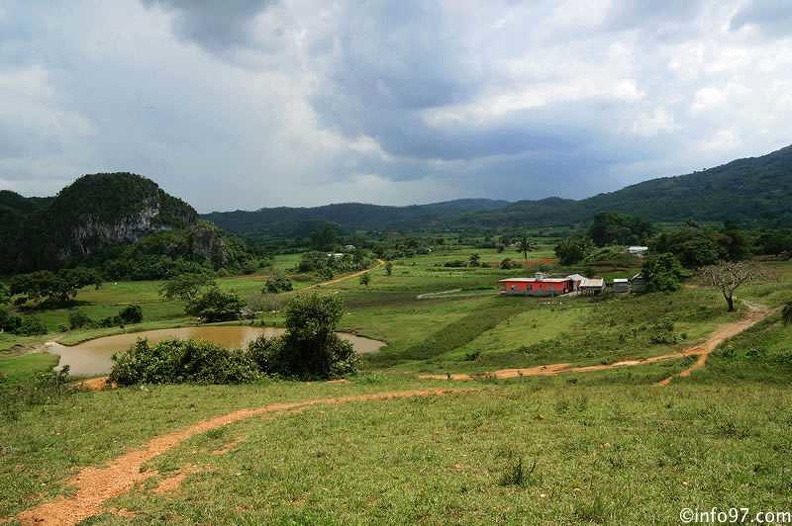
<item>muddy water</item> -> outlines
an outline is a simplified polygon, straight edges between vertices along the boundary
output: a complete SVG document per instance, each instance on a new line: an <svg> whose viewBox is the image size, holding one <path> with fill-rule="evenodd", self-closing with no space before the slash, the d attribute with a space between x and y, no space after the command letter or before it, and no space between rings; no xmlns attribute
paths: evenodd
<svg viewBox="0 0 792 526"><path fill-rule="evenodd" d="M152 344L169 338L192 339L205 339L227 348L242 348L260 335L271 337L283 334L285 329L277 328L264 328L245 326L200 326L146 331L116 335L87 341L74 346L66 346L53 342L46 343L47 351L61 356L58 368L68 364L71 375L101 375L109 373L112 365L111 358L113 354L127 350L140 338L146 338ZM386 343L346 333L338 333L339 337L352 343L357 353L376 353Z"/></svg>

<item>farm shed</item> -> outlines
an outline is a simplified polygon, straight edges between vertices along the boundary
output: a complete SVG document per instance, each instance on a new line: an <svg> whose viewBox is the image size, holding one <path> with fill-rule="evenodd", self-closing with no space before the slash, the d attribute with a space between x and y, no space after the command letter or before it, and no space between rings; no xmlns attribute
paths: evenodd
<svg viewBox="0 0 792 526"><path fill-rule="evenodd" d="M644 276L640 272L636 274L630 279L631 287L634 292L640 292L644 290L646 286Z"/></svg>
<svg viewBox="0 0 792 526"><path fill-rule="evenodd" d="M574 274L567 276L567 280L568 279L572 281L573 290L576 291L578 290L581 282L585 279L587 279L583 276L579 274Z"/></svg>
<svg viewBox="0 0 792 526"><path fill-rule="evenodd" d="M646 246L628 246L627 251L631 254L635 256L642 256L646 254L648 252L649 248Z"/></svg>
<svg viewBox="0 0 792 526"><path fill-rule="evenodd" d="M606 289L605 279L601 278L592 278L594 279L585 278L580 284L579 289L581 294L588 295L594 295L599 294Z"/></svg>
<svg viewBox="0 0 792 526"><path fill-rule="evenodd" d="M568 278L557 278L536 277L532 278L507 278L499 281L499 288L500 294L509 295L552 296L565 294L574 290L572 281Z"/></svg>
<svg viewBox="0 0 792 526"><path fill-rule="evenodd" d="M625 293L630 291L630 283L629 279L625 278L615 278L613 281L613 288L616 293Z"/></svg>

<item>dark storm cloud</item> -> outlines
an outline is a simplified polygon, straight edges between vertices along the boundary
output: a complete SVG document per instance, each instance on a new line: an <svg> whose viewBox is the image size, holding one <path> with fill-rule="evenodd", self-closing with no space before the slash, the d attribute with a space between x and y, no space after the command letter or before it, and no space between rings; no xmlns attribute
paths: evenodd
<svg viewBox="0 0 792 526"><path fill-rule="evenodd" d="M358 200L394 204L479 196L505 198L580 197L651 177L683 173L738 157L764 153L787 143L786 124L792 116L792 42L782 38L756 38L756 31L738 29L757 26L767 35L780 36L790 27L788 3L744 0L597 1L583 0L518 2L509 0L277 1L116 0L112 2L7 0L0 4L0 169L0 188L50 195L82 172L130 170L152 177L167 190L187 199L202 211Z"/></svg>
<svg viewBox="0 0 792 526"><path fill-rule="evenodd" d="M174 30L180 37L192 41L210 50L222 50L227 48L248 45L251 40L251 27L254 17L278 0L142 0L143 4L149 7L158 7L174 14Z"/></svg>
<svg viewBox="0 0 792 526"><path fill-rule="evenodd" d="M785 0L750 0L743 6L738 11L731 20L730 25L731 30L737 30L747 25L756 25L763 31L772 36L792 36L792 2Z"/></svg>

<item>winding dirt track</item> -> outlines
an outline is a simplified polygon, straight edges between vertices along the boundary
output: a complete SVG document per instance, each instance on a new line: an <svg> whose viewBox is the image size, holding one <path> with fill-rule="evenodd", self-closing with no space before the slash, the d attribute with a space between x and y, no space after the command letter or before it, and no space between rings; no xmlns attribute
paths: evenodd
<svg viewBox="0 0 792 526"><path fill-rule="evenodd" d="M209 419L190 426L155 438L146 443L143 448L130 451L123 455L109 461L105 467L86 467L68 481L68 485L76 487L76 491L69 497L62 496L19 514L16 518L23 525L35 524L44 525L72 525L102 512L104 503L127 492L135 485L153 476L155 471L141 471L141 467L150 460L198 434L236 422L266 414L296 410L322 405L335 405L360 401L386 400L413 397L439 395L468 390L435 388L433 389L389 392L282 403L275 403L256 408L244 409Z"/></svg>
<svg viewBox="0 0 792 526"><path fill-rule="evenodd" d="M385 263L385 261L381 259L377 259L377 265L371 268L358 271L354 273L345 275L341 277L333 279L323 282L312 285L299 290L300 292L338 283L349 280L375 270L382 267Z"/></svg>
<svg viewBox="0 0 792 526"><path fill-rule="evenodd" d="M548 364L529 368L503 369L490 372L467 374L431 374L419 375L420 379L443 380L454 380L461 381L490 378L503 379L532 376L552 376L564 373L581 373L599 371L654 363L662 361L679 359L689 356L698 356L697 361L689 368L678 375L682 377L687 377L704 366L711 352L724 341L742 332L770 315L773 311L765 306L744 302L748 308L746 316L740 320L722 325L714 332L708 338L703 344L681 351L642 359L626 360L603 365L583 366L572 367L567 363ZM667 385L672 381L673 376L660 381L659 385Z"/></svg>

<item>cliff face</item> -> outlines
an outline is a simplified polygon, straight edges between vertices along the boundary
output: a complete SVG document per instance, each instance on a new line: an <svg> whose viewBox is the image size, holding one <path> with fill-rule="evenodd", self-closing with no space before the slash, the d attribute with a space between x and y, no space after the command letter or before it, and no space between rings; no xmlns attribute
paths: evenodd
<svg viewBox="0 0 792 526"><path fill-rule="evenodd" d="M16 263L19 270L56 267L66 264L77 263L119 245L131 244L152 233L189 227L195 224L198 218L196 211L185 202L166 193L153 181L138 175L127 173L109 173L83 176L65 188L45 207L35 211L25 218L19 242L20 248Z"/></svg>

